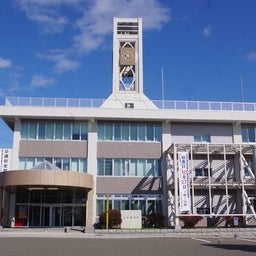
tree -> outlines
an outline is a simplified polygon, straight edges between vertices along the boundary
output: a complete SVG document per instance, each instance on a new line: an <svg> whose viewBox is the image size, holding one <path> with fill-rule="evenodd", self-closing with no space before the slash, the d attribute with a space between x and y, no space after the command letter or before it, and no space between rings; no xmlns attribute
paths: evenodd
<svg viewBox="0 0 256 256"><path fill-rule="evenodd" d="M114 210L109 210L108 214L109 216L109 222L108 224L109 228L118 228L121 224L122 223L121 214L119 210L112 209ZM106 227L106 218L107 212L104 212L100 215L99 220L101 227Z"/></svg>

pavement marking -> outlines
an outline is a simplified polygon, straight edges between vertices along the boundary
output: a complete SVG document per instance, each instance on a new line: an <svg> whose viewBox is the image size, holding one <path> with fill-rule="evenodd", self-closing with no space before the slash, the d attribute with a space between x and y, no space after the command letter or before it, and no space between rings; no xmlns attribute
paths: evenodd
<svg viewBox="0 0 256 256"><path fill-rule="evenodd" d="M203 239L197 238L192 237L194 238L191 239L204 242L209 243L211 243L211 241Z"/></svg>
<svg viewBox="0 0 256 256"><path fill-rule="evenodd" d="M247 239L243 238L239 238L236 240L247 241L256 243L256 240Z"/></svg>

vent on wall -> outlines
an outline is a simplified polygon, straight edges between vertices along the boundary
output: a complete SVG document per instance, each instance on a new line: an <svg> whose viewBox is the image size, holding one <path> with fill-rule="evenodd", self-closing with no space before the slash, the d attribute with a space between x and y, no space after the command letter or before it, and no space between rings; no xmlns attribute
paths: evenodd
<svg viewBox="0 0 256 256"><path fill-rule="evenodd" d="M125 108L134 108L134 103L125 103Z"/></svg>

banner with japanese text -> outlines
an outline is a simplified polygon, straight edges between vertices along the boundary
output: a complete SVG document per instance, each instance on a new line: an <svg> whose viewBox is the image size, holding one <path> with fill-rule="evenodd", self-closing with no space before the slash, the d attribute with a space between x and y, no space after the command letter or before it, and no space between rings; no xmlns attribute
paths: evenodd
<svg viewBox="0 0 256 256"><path fill-rule="evenodd" d="M10 167L11 153L11 149L6 149L2 148L1 150L0 148L0 172L8 171Z"/></svg>
<svg viewBox="0 0 256 256"><path fill-rule="evenodd" d="M178 152L178 162L179 182L179 186L180 212L182 213L186 213L191 211L191 206L190 189L189 170L188 164L189 158L188 153L186 152Z"/></svg>

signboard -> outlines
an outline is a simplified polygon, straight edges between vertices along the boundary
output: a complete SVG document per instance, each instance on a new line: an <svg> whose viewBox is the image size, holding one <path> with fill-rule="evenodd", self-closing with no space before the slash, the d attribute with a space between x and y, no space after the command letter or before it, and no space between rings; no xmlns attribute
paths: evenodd
<svg viewBox="0 0 256 256"><path fill-rule="evenodd" d="M11 153L11 149L2 149L4 148L0 149L0 172L8 171L10 167Z"/></svg>
<svg viewBox="0 0 256 256"><path fill-rule="evenodd" d="M189 157L187 152L178 152L178 162L179 182L179 190L180 208L180 212L182 213L186 213L191 211L191 206L190 191L190 187L189 172L188 163Z"/></svg>
<svg viewBox="0 0 256 256"><path fill-rule="evenodd" d="M142 223L141 210L121 210L121 217L122 219L121 228L142 228Z"/></svg>
<svg viewBox="0 0 256 256"><path fill-rule="evenodd" d="M234 222L234 226L236 227L237 225L238 227L239 221L238 217L235 216L233 220Z"/></svg>

